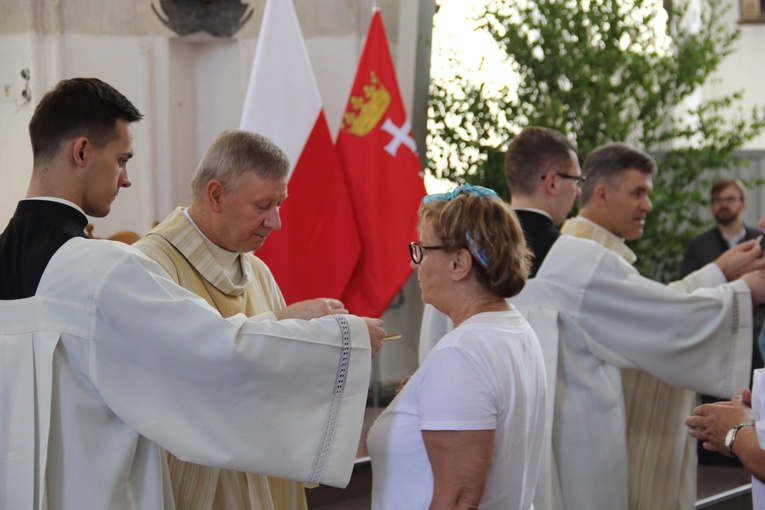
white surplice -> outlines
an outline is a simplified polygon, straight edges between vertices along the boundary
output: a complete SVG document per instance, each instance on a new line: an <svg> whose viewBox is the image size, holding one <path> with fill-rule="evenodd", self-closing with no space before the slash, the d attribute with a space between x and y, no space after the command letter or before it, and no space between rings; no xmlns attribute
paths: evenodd
<svg viewBox="0 0 765 510"><path fill-rule="evenodd" d="M224 320L204 300L174 284L158 265L130 246L105 241L76 238L67 242L50 260L34 297L0 303L0 508L37 509L169 509L174 508L163 447L185 461L343 487L350 478L360 435L371 367L369 338L365 322L353 316L335 316L309 321L251 321L241 314Z"/></svg>
<svg viewBox="0 0 765 510"><path fill-rule="evenodd" d="M621 257L594 242L563 235L556 241L535 278L528 281L522 293L511 300L526 316L540 339L545 358L548 377L548 419L546 429L548 450L544 452L535 504L540 509L603 510L626 509L628 505L625 407L620 369L631 368L643 370L672 385L710 394L731 395L747 385L751 353L751 299L747 285L740 281L688 294L643 277Z"/></svg>
<svg viewBox="0 0 765 510"><path fill-rule="evenodd" d="M696 395L694 391L670 385L642 370L624 369L622 375L626 414L626 445L627 449L629 510L689 510L694 508L696 499L697 461L696 440L688 434L682 419L691 414L696 402ZM567 220L561 227L561 233L594 241L622 257L632 265L638 257L625 243L624 239L586 218L578 216ZM727 282L724 275L717 265L708 264L679 281L670 283L670 287L689 293L703 287L713 287Z"/></svg>

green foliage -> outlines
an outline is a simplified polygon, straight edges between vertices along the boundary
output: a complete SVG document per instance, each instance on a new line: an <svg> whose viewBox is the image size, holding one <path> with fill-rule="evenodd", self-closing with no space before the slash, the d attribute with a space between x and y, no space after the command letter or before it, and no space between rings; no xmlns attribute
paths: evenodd
<svg viewBox="0 0 765 510"><path fill-rule="evenodd" d="M705 0L703 13L690 12L685 2L674 1L668 13L656 0L535 0L491 0L476 20L480 30L486 30L508 55L508 60L521 79L517 88L489 95L484 87L457 76L452 83L431 83L428 155L430 169L437 177L495 187L507 197L502 154L509 139L525 125L537 125L557 129L576 141L582 161L593 148L608 142L624 141L656 155L660 167L652 197L655 208L649 219L644 237L632 246L639 255L637 267L643 274L664 282L676 277L686 242L706 226L698 215L713 178L742 163L734 153L765 126L765 110L740 111L741 93L700 103L691 97L732 51L740 35L739 28L724 25L726 6L722 0Z"/></svg>

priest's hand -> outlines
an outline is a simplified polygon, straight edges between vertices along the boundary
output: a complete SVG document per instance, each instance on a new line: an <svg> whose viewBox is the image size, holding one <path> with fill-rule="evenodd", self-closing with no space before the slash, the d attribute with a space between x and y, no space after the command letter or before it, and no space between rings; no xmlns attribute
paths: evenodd
<svg viewBox="0 0 765 510"><path fill-rule="evenodd" d="M337 299L325 298L318 298L309 300L297 302L281 310L273 312L277 320L288 319L299 319L308 320L321 317L332 314L347 314L348 310L344 308L343 303Z"/></svg>
<svg viewBox="0 0 765 510"><path fill-rule="evenodd" d="M753 272L745 274L741 279L746 282L749 287L751 295L752 305L754 307L765 304L765 272L759 271L753 271Z"/></svg>
<svg viewBox="0 0 765 510"><path fill-rule="evenodd" d="M734 396L731 401L700 405L694 409L693 415L687 417L684 422L689 429L689 435L702 441L703 449L720 452L725 455L731 456L725 445L725 439L728 432L734 425L741 423L755 423L754 415L750 405L751 395L748 389L740 396Z"/></svg>
<svg viewBox="0 0 765 510"><path fill-rule="evenodd" d="M372 357L375 357L382 347L383 339L387 334L383 328L383 323L381 319L365 317L362 317L368 328L370 339L370 344L372 352Z"/></svg>
<svg viewBox="0 0 765 510"><path fill-rule="evenodd" d="M715 264L721 269L728 281L732 281L737 279L749 272L756 270L765 269L765 257L761 257L763 252L758 240L760 238L743 242L727 250L715 260Z"/></svg>

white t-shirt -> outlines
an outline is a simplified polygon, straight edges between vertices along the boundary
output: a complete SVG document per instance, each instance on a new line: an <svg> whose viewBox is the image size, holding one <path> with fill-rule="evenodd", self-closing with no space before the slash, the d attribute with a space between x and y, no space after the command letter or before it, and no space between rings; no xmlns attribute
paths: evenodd
<svg viewBox="0 0 765 510"><path fill-rule="evenodd" d="M516 309L505 312L490 312L472 316L440 341L404 388L371 428L367 442L373 468L372 510L395 509L427 509L432 498L433 477L420 430L495 430L492 460L480 509L531 509L540 460L546 396L544 364L537 336Z"/></svg>

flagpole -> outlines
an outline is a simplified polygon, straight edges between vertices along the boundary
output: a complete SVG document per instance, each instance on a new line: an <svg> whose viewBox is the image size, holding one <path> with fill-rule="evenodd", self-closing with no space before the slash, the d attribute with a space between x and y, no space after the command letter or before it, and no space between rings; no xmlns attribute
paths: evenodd
<svg viewBox="0 0 765 510"><path fill-rule="evenodd" d="M372 405L375 410L380 409L380 379L379 356L376 356L372 361ZM371 14L373 17L375 13L382 10L377 4L377 0L372 0Z"/></svg>

